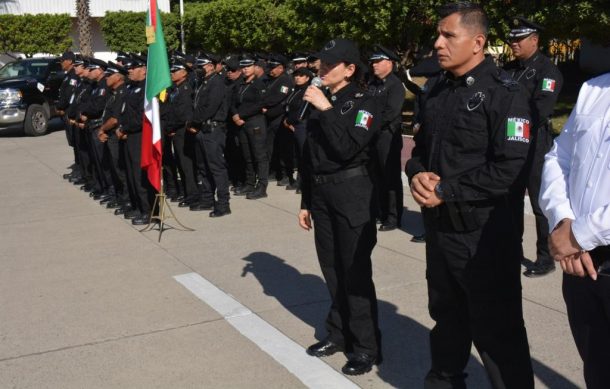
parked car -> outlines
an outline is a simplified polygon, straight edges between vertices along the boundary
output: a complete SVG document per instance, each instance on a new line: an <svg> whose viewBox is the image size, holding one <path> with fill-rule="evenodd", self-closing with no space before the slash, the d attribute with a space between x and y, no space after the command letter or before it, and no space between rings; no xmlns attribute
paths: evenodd
<svg viewBox="0 0 610 389"><path fill-rule="evenodd" d="M8 63L0 69L0 130L9 128L14 129L22 129L26 135L33 136L43 135L47 133L49 119L57 115L56 106L59 95L59 89L65 73L62 71L59 58L55 57L48 57L44 58L33 58L21 59Z"/></svg>

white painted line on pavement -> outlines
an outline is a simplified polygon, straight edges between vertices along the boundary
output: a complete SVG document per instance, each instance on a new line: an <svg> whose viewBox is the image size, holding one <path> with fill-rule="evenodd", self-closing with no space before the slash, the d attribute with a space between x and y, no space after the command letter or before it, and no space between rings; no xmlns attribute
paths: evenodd
<svg viewBox="0 0 610 389"><path fill-rule="evenodd" d="M319 359L306 354L305 349L244 306L232 297L221 290L197 273L188 273L173 277L174 279L223 316L227 322L288 370L309 388L339 389L360 388L357 385Z"/></svg>

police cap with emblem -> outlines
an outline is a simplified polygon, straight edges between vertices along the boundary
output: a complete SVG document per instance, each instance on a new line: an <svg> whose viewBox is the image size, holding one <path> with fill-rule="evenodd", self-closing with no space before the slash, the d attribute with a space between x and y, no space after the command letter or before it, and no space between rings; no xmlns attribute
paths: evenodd
<svg viewBox="0 0 610 389"><path fill-rule="evenodd" d="M61 56L61 61L65 61L66 60L75 62L75 54L71 51L65 51Z"/></svg>
<svg viewBox="0 0 610 389"><path fill-rule="evenodd" d="M392 61L399 61L399 57L391 50L381 45L378 44L373 47L373 51L371 57L370 55L369 61L372 62L386 59Z"/></svg>
<svg viewBox="0 0 610 389"><path fill-rule="evenodd" d="M122 51L118 51L116 57L115 61L119 61L123 63L127 61L129 59L129 55L126 53Z"/></svg>
<svg viewBox="0 0 610 389"><path fill-rule="evenodd" d="M76 66L85 66L85 62L83 57L80 55L75 55L74 64Z"/></svg>
<svg viewBox="0 0 610 389"><path fill-rule="evenodd" d="M511 24L511 30L508 36L508 38L512 40L517 39L521 39L526 37L534 33L539 33L545 30L544 28L538 24L524 18L524 17L519 16L512 19Z"/></svg>
<svg viewBox="0 0 610 389"><path fill-rule="evenodd" d="M290 60L294 63L298 63L305 62L308 60L308 56L306 54L297 52L292 55L292 60Z"/></svg>
<svg viewBox="0 0 610 389"><path fill-rule="evenodd" d="M239 70L240 66L240 62L236 56L232 55L224 58L222 61L228 71L235 71Z"/></svg>
<svg viewBox="0 0 610 389"><path fill-rule="evenodd" d="M273 54L269 56L268 61L269 68L273 68L278 66L281 65L285 66L288 62L288 60L284 55L280 54Z"/></svg>
<svg viewBox="0 0 610 389"><path fill-rule="evenodd" d="M198 57L197 56L196 63L195 61L196 66L203 66L212 63L211 59L206 55L202 55Z"/></svg>
<svg viewBox="0 0 610 389"><path fill-rule="evenodd" d="M255 64L255 58L251 55L247 54L243 54L245 55L242 55L239 61L239 67L247 67L251 66Z"/></svg>
<svg viewBox="0 0 610 389"><path fill-rule="evenodd" d="M344 62L350 64L354 64L360 67L363 67L362 63L360 60L360 55L359 50L355 42L342 38L336 38L326 43L326 44L320 52L315 55L323 62L330 64L335 64L340 62Z"/></svg>
<svg viewBox="0 0 610 389"><path fill-rule="evenodd" d="M204 56L209 59L212 63L216 64L221 62L222 59L220 55L215 54L211 53L204 53Z"/></svg>
<svg viewBox="0 0 610 389"><path fill-rule="evenodd" d="M179 71L180 70L184 70L188 71L189 67L184 59L177 57L173 57L170 69L171 72Z"/></svg>
<svg viewBox="0 0 610 389"><path fill-rule="evenodd" d="M127 61L124 65L124 67L128 69L132 69L140 67L148 65L147 64L147 58L144 56L139 55L135 54L132 53L126 61Z"/></svg>
<svg viewBox="0 0 610 389"><path fill-rule="evenodd" d="M115 63L111 61L109 61L107 67L104 73L108 76L119 73L120 74L125 75L129 74L126 68Z"/></svg>
<svg viewBox="0 0 610 389"><path fill-rule="evenodd" d="M96 69L100 69L105 70L107 67L107 63L99 59L95 58L89 58L88 61L87 65L87 69L91 70Z"/></svg>

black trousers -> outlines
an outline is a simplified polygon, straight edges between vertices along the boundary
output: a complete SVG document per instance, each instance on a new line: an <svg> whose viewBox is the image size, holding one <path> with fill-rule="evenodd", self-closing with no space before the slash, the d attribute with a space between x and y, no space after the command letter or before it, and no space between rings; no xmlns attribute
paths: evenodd
<svg viewBox="0 0 610 389"><path fill-rule="evenodd" d="M240 139L241 148L245 162L246 180L246 185L256 186L258 177L258 184L267 187L268 183L269 161L267 146L267 131L266 120L263 115L258 115L248 120L241 129L239 141Z"/></svg>
<svg viewBox="0 0 610 389"><path fill-rule="evenodd" d="M299 151L298 153L295 137L295 133L282 125L279 129L277 135L277 149L280 160L281 174L278 174L278 177L287 177L292 179L295 168L295 162L298 166Z"/></svg>
<svg viewBox="0 0 610 389"><path fill-rule="evenodd" d="M280 133L282 127L281 123L283 115L273 119L268 119L267 132L267 149L270 171L273 172L276 179L281 179L283 171L282 162L280 155L280 147L281 137Z"/></svg>
<svg viewBox="0 0 610 389"><path fill-rule="evenodd" d="M108 156L109 165L111 170L111 176L116 197L121 203L129 202L129 196L125 171L124 157L125 149L125 142L121 141L114 134L110 134L106 143L106 152Z"/></svg>
<svg viewBox="0 0 610 389"><path fill-rule="evenodd" d="M583 361L585 381L588 389L601 389L608 388L610 381L610 370L607 365L610 360L610 276L598 275L598 279L594 281L588 277L585 278L564 274L563 279L563 294L566 305L570 327L579 353ZM596 264L600 264L604 258L595 258L592 251L593 260ZM610 261L610 257L605 259Z"/></svg>
<svg viewBox="0 0 610 389"><path fill-rule="evenodd" d="M74 128L75 134L76 146L80 163L81 174L88 184L92 185L94 184L93 169L93 164L91 156L91 138L89 134L87 129L82 129L75 126Z"/></svg>
<svg viewBox="0 0 610 389"><path fill-rule="evenodd" d="M532 208L535 218L537 238L536 245L537 249L536 256L537 263L553 263L553 259L550 255L548 245L548 233L549 235L548 221L544 215L538 201L540 192L542 173L545 155L550 151L553 142L553 138L546 126L538 130L534 139L534 143L531 148L525 165L518 181L519 188L516 194L515 204L518 208L515 212L520 216L519 229L519 236L522 237L524 232L524 224L523 215L525 190L527 190Z"/></svg>
<svg viewBox="0 0 610 389"><path fill-rule="evenodd" d="M108 192L111 187L110 171L109 171L107 162L104 161L104 157L105 143L100 141L97 136L97 128L86 129L89 138L90 136L91 154L93 165L94 178L96 182L96 186L103 192Z"/></svg>
<svg viewBox="0 0 610 389"><path fill-rule="evenodd" d="M356 176L339 183L330 183L312 186L312 206L311 211L313 219L316 250L323 275L331 297L332 302L326 321L326 327L329 339L337 344L344 346L348 352L361 352L375 356L381 356L381 347L376 294L372 276L371 254L376 242L376 231L371 209L373 197L373 185L369 176Z"/></svg>
<svg viewBox="0 0 610 389"><path fill-rule="evenodd" d="M165 193L171 196L176 195L182 195L183 191L178 180L178 173L176 159L174 153L172 137L164 133L162 140L162 148L163 150L162 161L164 188Z"/></svg>
<svg viewBox="0 0 610 389"><path fill-rule="evenodd" d="M196 151L196 163L198 174L202 177L201 200L208 204L215 204L216 209L223 210L229 208L229 181L226 161L224 156L224 152L226 140L226 129L224 125L212 127L211 132L199 131L196 135L197 144ZM217 196L217 201L215 201L215 192Z"/></svg>
<svg viewBox="0 0 610 389"><path fill-rule="evenodd" d="M424 222L426 230L426 275L428 287L430 317L436 322L430 333L432 368L425 381L425 388L465 388L464 371L469 358L472 343L477 348L494 388L534 388L534 383L527 336L523 319L520 274L519 242L510 209L507 205L479 208L474 211L480 228L467 232L457 232L451 227L445 205L424 212Z"/></svg>
<svg viewBox="0 0 610 389"><path fill-rule="evenodd" d="M401 133L398 131L392 132L388 130L384 130L379 133L375 148L377 160L378 197L381 220L388 223L400 225L403 209L403 189L402 180L401 151L403 146Z"/></svg>
<svg viewBox="0 0 610 389"><path fill-rule="evenodd" d="M146 173L141 167L141 154L142 132L137 133L129 133L126 142L126 177L130 193L132 208L139 210L143 214L149 214L151 210L151 201L154 190L148 180Z"/></svg>
<svg viewBox="0 0 610 389"><path fill-rule="evenodd" d="M183 192L185 197L190 199L198 197L198 192L194 169L195 151L195 135L183 129L179 129L172 138L174 153L178 170L180 175Z"/></svg>
<svg viewBox="0 0 610 389"><path fill-rule="evenodd" d="M228 166L229 179L234 186L238 186L244 183L246 179L245 174L245 162L241 148L240 138L240 134L242 130L231 122L227 123L227 134L225 152L225 156Z"/></svg>

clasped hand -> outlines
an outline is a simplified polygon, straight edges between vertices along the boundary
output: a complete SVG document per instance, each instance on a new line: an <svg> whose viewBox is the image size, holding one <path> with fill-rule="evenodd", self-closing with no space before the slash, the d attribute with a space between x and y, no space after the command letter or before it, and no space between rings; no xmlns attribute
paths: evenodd
<svg viewBox="0 0 610 389"><path fill-rule="evenodd" d="M443 203L443 199L439 198L435 190L436 185L440 183L441 178L433 172L421 172L412 177L410 189L414 199L421 207L432 208L437 206Z"/></svg>
<svg viewBox="0 0 610 389"><path fill-rule="evenodd" d="M588 252L582 250L580 246L576 240L571 228L572 224L572 219L563 219L555 228L551 233L549 237L549 245L550 253L554 260L559 262L564 272L568 274L583 277L589 276L595 281L597 278L597 273L590 255Z"/></svg>

